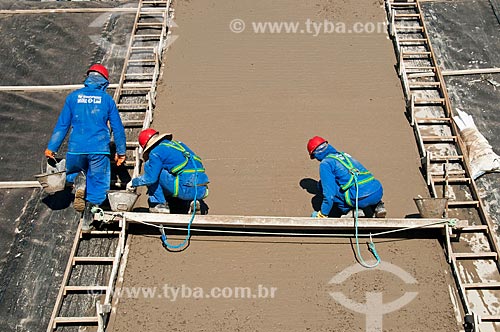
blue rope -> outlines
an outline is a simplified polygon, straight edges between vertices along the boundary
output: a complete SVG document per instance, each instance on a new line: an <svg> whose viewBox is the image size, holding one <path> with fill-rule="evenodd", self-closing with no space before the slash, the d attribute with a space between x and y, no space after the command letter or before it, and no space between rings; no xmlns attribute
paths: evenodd
<svg viewBox="0 0 500 332"><path fill-rule="evenodd" d="M354 175L355 187L356 191L355 206L355 236L357 256L359 262L363 267L368 268L373 268L380 264L381 260L376 250L375 245L372 240L371 233L370 236L370 241L368 244L368 250L372 253L376 260L375 264L369 264L365 262L361 254L360 249L359 243L358 222L358 201L359 195L358 178L358 174L356 170L351 173Z"/></svg>
<svg viewBox="0 0 500 332"><path fill-rule="evenodd" d="M197 179L198 175L196 163L193 159L191 154L189 152L185 152L188 154L189 160L193 161L195 172L194 171L195 176L194 187L195 192L194 195L194 201L192 214L187 228L187 234L183 242L177 245L173 245L168 242L166 234L162 225L160 229L161 233L161 239L163 246L167 249L178 249L182 248L189 242L191 235L191 226L194 220L196 212L197 196L197 190L198 188L197 183Z"/></svg>

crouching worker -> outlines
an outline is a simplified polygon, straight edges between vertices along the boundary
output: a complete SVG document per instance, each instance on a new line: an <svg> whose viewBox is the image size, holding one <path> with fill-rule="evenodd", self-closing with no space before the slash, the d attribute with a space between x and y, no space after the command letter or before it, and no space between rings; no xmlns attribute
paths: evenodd
<svg viewBox="0 0 500 332"><path fill-rule="evenodd" d="M74 184L75 196L73 207L79 212L83 212L82 231L89 231L93 216L92 209L99 206L106 200L107 192L110 188L111 175L110 170L110 155L111 127L116 145L116 154L113 156L118 167L124 162L126 157L126 140L124 128L116 105L112 97L105 92L109 84L108 70L102 64L94 64L88 69L84 87L71 93L66 99L65 104L60 114L44 156L53 160L68 132L70 133L66 158L66 178L67 184Z"/></svg>
<svg viewBox="0 0 500 332"><path fill-rule="evenodd" d="M340 216L348 213L356 207L356 197L358 197L358 208L364 210L366 218L370 216L381 218L386 217L386 210L382 201L383 189L381 184L362 164L346 153L338 151L323 138L316 136L308 141L307 148L311 159L317 159L320 163L319 169L320 175L320 181L319 186L323 195L323 199L320 211L314 211L311 217L325 218L331 215Z"/></svg>
<svg viewBox="0 0 500 332"><path fill-rule="evenodd" d="M147 186L148 190L148 203L150 212L161 213L170 213L167 199L171 201L180 201L181 205L187 206L186 210L181 208L179 213L187 213L191 202L191 208L195 200L202 200L208 196L208 190L207 186L209 181L202 164L201 160L188 146L181 142L173 140L173 136L171 133L161 134L155 130L150 128L141 131L138 138L139 144L143 150L142 158L145 162L143 175L132 179L127 185L128 190L141 186ZM199 202L196 203L198 210Z"/></svg>

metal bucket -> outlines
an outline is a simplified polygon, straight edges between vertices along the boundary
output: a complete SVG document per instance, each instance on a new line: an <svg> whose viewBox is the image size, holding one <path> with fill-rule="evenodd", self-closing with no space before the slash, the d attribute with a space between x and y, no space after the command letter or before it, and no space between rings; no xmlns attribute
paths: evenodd
<svg viewBox="0 0 500 332"><path fill-rule="evenodd" d="M108 193L108 198L110 205L112 211L118 212L131 211L139 196L140 195L134 192L124 191L112 191Z"/></svg>
<svg viewBox="0 0 500 332"><path fill-rule="evenodd" d="M54 173L48 174L43 174L35 175L35 177L41 185L46 193L51 194L59 191L64 190L66 179L66 171Z"/></svg>
<svg viewBox="0 0 500 332"><path fill-rule="evenodd" d="M444 216L447 204L448 198L426 198L418 197L414 199L415 203L420 214L422 218L444 218Z"/></svg>
<svg viewBox="0 0 500 332"><path fill-rule="evenodd" d="M41 185L44 191L49 194L52 194L59 191L64 190L66 179L65 163L65 159L60 159L57 163L53 165L47 164L45 173L39 174L34 176Z"/></svg>

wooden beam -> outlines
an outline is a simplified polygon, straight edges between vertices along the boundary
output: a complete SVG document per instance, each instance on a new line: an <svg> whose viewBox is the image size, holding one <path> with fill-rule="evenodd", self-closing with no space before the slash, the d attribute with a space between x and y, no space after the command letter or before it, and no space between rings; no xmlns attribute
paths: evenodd
<svg viewBox="0 0 500 332"><path fill-rule="evenodd" d="M106 7L104 8L58 8L30 9L22 9L4 10L0 10L0 14L6 15L17 14L41 14L64 13L85 13L116 12L131 12L136 13L138 9L137 7Z"/></svg>
<svg viewBox="0 0 500 332"><path fill-rule="evenodd" d="M193 227L223 228L256 229L281 229L304 230L348 229L353 229L354 225L354 218L329 218L289 217L247 216L207 215L197 215L194 220ZM111 220L114 217L123 215L128 222L144 222L157 225L174 226L186 226L190 219L190 215L159 214L155 213L124 212L120 213L106 212L105 219ZM423 227L432 223L443 222L443 219L404 219L360 218L358 224L359 229L396 229L410 227ZM425 228L444 228L443 223L434 225ZM460 221L458 226L466 226L468 221Z"/></svg>
<svg viewBox="0 0 500 332"><path fill-rule="evenodd" d="M0 86L0 91L11 91L15 92L32 91L36 92L39 91L41 92L46 91L69 90L78 89L83 87L85 85L81 84L73 84L71 85L58 85L36 86Z"/></svg>
<svg viewBox="0 0 500 332"><path fill-rule="evenodd" d="M445 76L450 76L455 75L453 76L464 75L485 74L489 74L500 73L500 68L485 68L483 69L476 69L456 70L446 70L442 71L442 75Z"/></svg>
<svg viewBox="0 0 500 332"><path fill-rule="evenodd" d="M40 188L42 187L38 181L7 181L3 182L0 182L0 189L6 189L25 188Z"/></svg>
<svg viewBox="0 0 500 332"><path fill-rule="evenodd" d="M457 0L459 1L455 0L417 0L422 3L423 2L447 2L449 3L461 1L466 1L464 0ZM470 0L471 2L473 1L471 0Z"/></svg>
<svg viewBox="0 0 500 332"><path fill-rule="evenodd" d="M56 85L34 86L0 86L0 92L4 91L7 92L36 92L53 91L57 91L72 90L81 88L85 85L81 84L72 84L68 85ZM138 84L124 84L124 88L150 88L152 85ZM116 89L118 86L117 82L108 86L109 89Z"/></svg>

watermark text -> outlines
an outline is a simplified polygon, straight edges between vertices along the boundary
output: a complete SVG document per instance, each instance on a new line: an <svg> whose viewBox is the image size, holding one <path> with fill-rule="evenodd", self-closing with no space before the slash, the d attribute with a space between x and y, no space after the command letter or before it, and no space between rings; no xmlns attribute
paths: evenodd
<svg viewBox="0 0 500 332"><path fill-rule="evenodd" d="M320 35L335 34L359 34L364 33L368 34L379 33L385 33L387 30L387 22L357 22L350 24L343 22L337 22L325 19L321 21L316 21L311 19L307 19L303 22L297 21L256 21L248 22L249 29L247 29L247 22L241 19L235 18L229 24L229 29L234 33L241 33L247 30L256 34L304 34L316 37Z"/></svg>
<svg viewBox="0 0 500 332"><path fill-rule="evenodd" d="M207 289L200 287L191 287L187 285L174 286L166 284L159 287L123 287L115 290L115 297L119 298L146 299L162 299L173 302L178 300L187 299L272 299L276 297L278 287L265 286L260 284L255 287L242 286L224 287L214 287Z"/></svg>

